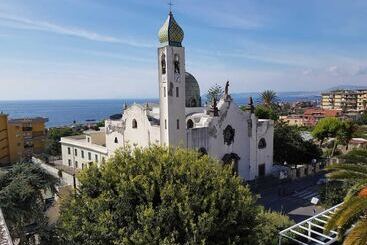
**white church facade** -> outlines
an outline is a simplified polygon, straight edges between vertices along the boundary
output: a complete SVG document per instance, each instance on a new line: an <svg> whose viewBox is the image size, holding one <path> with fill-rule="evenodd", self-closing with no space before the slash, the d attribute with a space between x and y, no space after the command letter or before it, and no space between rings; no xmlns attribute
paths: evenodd
<svg viewBox="0 0 367 245"><path fill-rule="evenodd" d="M95 132L87 131L85 135L61 138L63 164L73 167L81 168L92 162L103 163L106 159L114 154L115 150L127 145L135 147L147 147L154 144L172 147L182 147L196 150L204 154L208 154L220 160L225 164L231 164L238 175L248 181L271 173L273 161L273 143L274 125L272 120L262 120L257 118L253 112L252 99L246 110L242 110L234 102L229 93L229 82L227 82L223 96L218 101L214 100L203 107L201 102L199 85L195 78L185 70L185 50L182 44L184 33L170 12L166 21L159 32L160 47L158 49L159 104L135 104L124 107L123 113L114 115L105 121L105 127Z"/></svg>

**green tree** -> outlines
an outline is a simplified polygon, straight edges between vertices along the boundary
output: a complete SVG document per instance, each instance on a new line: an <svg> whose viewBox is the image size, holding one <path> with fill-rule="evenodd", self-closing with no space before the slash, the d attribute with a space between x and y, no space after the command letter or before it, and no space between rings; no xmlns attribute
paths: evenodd
<svg viewBox="0 0 367 245"><path fill-rule="evenodd" d="M42 236L47 229L47 219L44 214L44 204L43 195L44 191L50 191L55 194L56 192L55 186L58 184L58 180L52 176L48 174L41 168L38 165L26 163L17 163L8 172L0 176L0 208L2 209L12 237L20 239L20 244L27 244L28 240L27 233L29 225L33 224L34 232Z"/></svg>
<svg viewBox="0 0 367 245"><path fill-rule="evenodd" d="M47 135L46 150L45 152L50 155L57 156L61 154L61 146L60 141L61 137L65 137L80 134L78 133L73 131L71 128L67 127L64 127L60 128L50 128L48 131Z"/></svg>
<svg viewBox="0 0 367 245"><path fill-rule="evenodd" d="M300 164L304 164L311 163L312 159L319 159L322 154L321 149L317 145L310 141L307 141L303 139L300 132L298 128L294 126L290 126L285 123L281 121L275 124L274 133L274 161L281 164L285 162L292 165Z"/></svg>
<svg viewBox="0 0 367 245"><path fill-rule="evenodd" d="M333 164L327 168L332 172L327 175L331 180L346 181L354 184L349 190L344 199L342 206L338 208L326 225L326 230L329 231L333 229L338 230L340 235L344 240L343 244L347 245L352 244L367 244L367 166L360 164ZM345 238L343 236L348 229L349 231Z"/></svg>
<svg viewBox="0 0 367 245"><path fill-rule="evenodd" d="M59 223L60 238L67 244L267 244L260 241L265 238L257 236L256 232L260 230L259 226L265 223L261 207L257 205L253 196L238 176L233 176L231 166L221 167L218 161L206 156L202 156L197 152L180 149L167 149L156 146L148 148L131 150L127 148L119 151L100 168L94 165L82 171L78 177L81 184L75 195L63 201ZM269 222L269 232L263 235L268 239L277 240L277 228L272 229ZM282 227L275 224L274 227Z"/></svg>
<svg viewBox="0 0 367 245"><path fill-rule="evenodd" d="M260 119L270 119L275 121L279 119L279 116L277 112L274 108L263 106L265 105L257 105L255 109L255 115Z"/></svg>
<svg viewBox="0 0 367 245"><path fill-rule="evenodd" d="M347 120L349 121L342 121L339 129L336 135L337 141L339 143L345 146L347 151L348 149L348 145L353 136L357 129L357 127L354 122Z"/></svg>
<svg viewBox="0 0 367 245"><path fill-rule="evenodd" d="M320 141L320 145L322 145L325 139L332 137L336 137L337 134L341 126L341 122L338 118L332 117L328 117L320 120L317 124L312 132L313 137L314 137Z"/></svg>
<svg viewBox="0 0 367 245"><path fill-rule="evenodd" d="M352 139L353 135L357 129L355 124L351 121L346 121L348 120L343 121L337 118L333 117L327 117L329 118L324 118L319 121L312 132L312 135L320 141L320 146L322 145L325 139L330 138L334 138L333 147L330 156L333 157L338 144L346 145L346 149L348 149L348 145L350 140Z"/></svg>
<svg viewBox="0 0 367 245"><path fill-rule="evenodd" d="M266 107L272 107L277 104L278 98L275 91L271 90L266 90L261 93L260 94L260 99L262 104Z"/></svg>
<svg viewBox="0 0 367 245"><path fill-rule="evenodd" d="M207 103L211 103L213 101L213 97L216 101L219 101L221 97L222 97L224 92L222 86L215 84L214 86L210 87L208 91L206 96L207 102Z"/></svg>

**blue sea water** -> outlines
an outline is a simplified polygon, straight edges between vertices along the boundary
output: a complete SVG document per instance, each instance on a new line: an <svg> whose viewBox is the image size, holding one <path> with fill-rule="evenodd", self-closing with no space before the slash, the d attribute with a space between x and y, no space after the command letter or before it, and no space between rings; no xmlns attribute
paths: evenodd
<svg viewBox="0 0 367 245"><path fill-rule="evenodd" d="M69 125L75 121L78 123L85 123L89 120L94 120L99 121L107 118L111 115L122 112L122 110L124 103L131 104L133 103L158 102L158 99L129 99L125 100L111 99L106 99L102 100L48 100L26 101L0 101L0 110L9 115L10 118L37 117L45 117L49 119L46 125L47 127L51 127ZM318 93L302 92L290 92L286 93L278 93L279 100L284 101L315 100L319 98ZM258 93L246 93L244 94L233 94L233 98L238 105L246 104L249 96L254 96L255 103L258 97Z"/></svg>

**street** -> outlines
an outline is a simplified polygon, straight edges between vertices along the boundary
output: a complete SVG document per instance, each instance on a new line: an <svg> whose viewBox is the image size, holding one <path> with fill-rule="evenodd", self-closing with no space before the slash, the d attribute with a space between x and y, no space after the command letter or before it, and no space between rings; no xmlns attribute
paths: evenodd
<svg viewBox="0 0 367 245"><path fill-rule="evenodd" d="M249 184L254 191L259 196L258 203L262 204L267 209L268 209L286 214L295 222L299 222L325 210L321 207L312 205L310 200L314 197L318 198L318 191L320 187L317 183L318 180L324 177L324 174L317 174L317 175L305 177L301 179L292 181L290 182L274 184L270 186L262 188L262 183L256 183L256 189L253 183Z"/></svg>

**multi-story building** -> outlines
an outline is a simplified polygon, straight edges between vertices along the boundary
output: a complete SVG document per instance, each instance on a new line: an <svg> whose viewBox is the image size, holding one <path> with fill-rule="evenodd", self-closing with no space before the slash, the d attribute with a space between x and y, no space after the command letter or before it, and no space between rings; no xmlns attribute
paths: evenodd
<svg viewBox="0 0 367 245"><path fill-rule="evenodd" d="M0 166L6 165L9 164L10 160L9 146L8 133L8 122L7 115L2 113L0 113Z"/></svg>
<svg viewBox="0 0 367 245"><path fill-rule="evenodd" d="M303 117L303 115L295 114L291 114L293 115L281 116L280 115L279 119L291 126L300 126L298 127L304 126Z"/></svg>
<svg viewBox="0 0 367 245"><path fill-rule="evenodd" d="M91 130L85 131L83 135L65 137L61 137L62 157L64 165L78 169L82 169L87 166L91 163L94 162L98 164L103 163L107 157L106 139L105 134L104 128L101 128L101 131L95 131Z"/></svg>
<svg viewBox="0 0 367 245"><path fill-rule="evenodd" d="M358 90L357 93L357 111L360 112L367 112L367 89L362 89L364 90Z"/></svg>
<svg viewBox="0 0 367 245"><path fill-rule="evenodd" d="M345 111L356 111L357 109L357 101L358 93L357 91L349 90L336 90L338 91L334 91L326 92L322 93L321 107L324 109L333 109Z"/></svg>
<svg viewBox="0 0 367 245"><path fill-rule="evenodd" d="M31 118L11 119L7 121L7 128L9 148L9 163L13 163L24 160L27 160L31 158L33 154L40 154L44 152L46 137L45 123L49 119L38 117L36 118Z"/></svg>

